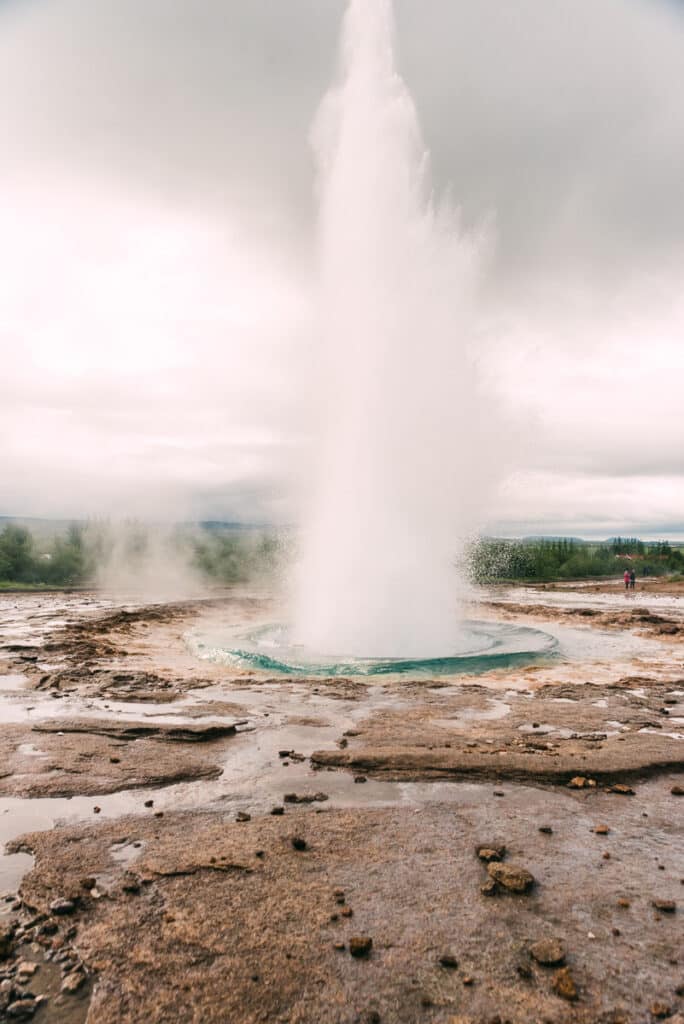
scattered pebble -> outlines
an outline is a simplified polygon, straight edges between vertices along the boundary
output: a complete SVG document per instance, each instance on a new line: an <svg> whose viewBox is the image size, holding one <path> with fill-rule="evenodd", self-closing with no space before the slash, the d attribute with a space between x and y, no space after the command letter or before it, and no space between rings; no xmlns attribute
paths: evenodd
<svg viewBox="0 0 684 1024"><path fill-rule="evenodd" d="M154 804L154 800L153 799L149 799L144 802L144 806L147 808L151 808Z"/></svg>
<svg viewBox="0 0 684 1024"><path fill-rule="evenodd" d="M305 839L300 836L296 835L292 837L291 842L294 849L298 851L303 851L307 849L307 843Z"/></svg>
<svg viewBox="0 0 684 1024"><path fill-rule="evenodd" d="M563 963L565 959L565 951L559 940L555 939L542 939L535 943L530 948L530 954L535 961L544 966L557 966Z"/></svg>
<svg viewBox="0 0 684 1024"><path fill-rule="evenodd" d="M450 969L454 969L458 968L458 962L457 958L453 955L449 953L444 953L439 959L439 963L444 967Z"/></svg>
<svg viewBox="0 0 684 1024"><path fill-rule="evenodd" d="M36 973L39 968L39 964L31 961L21 961L17 967L17 974L23 976L24 978L31 977Z"/></svg>
<svg viewBox="0 0 684 1024"><path fill-rule="evenodd" d="M595 826L593 830L595 834L600 835L606 835L610 833L610 829L607 825L603 824Z"/></svg>
<svg viewBox="0 0 684 1024"><path fill-rule="evenodd" d="M670 1006L660 1001L655 1001L650 1008L650 1012L655 1018L660 1019L666 1018L671 1016L672 1010Z"/></svg>
<svg viewBox="0 0 684 1024"><path fill-rule="evenodd" d="M362 775L356 775L353 780L355 784L363 784L367 782L367 777Z"/></svg>
<svg viewBox="0 0 684 1024"><path fill-rule="evenodd" d="M67 974L63 982L62 983L60 991L66 994L72 994L78 991L82 986L85 981L85 974L81 971L77 970Z"/></svg>
<svg viewBox="0 0 684 1024"><path fill-rule="evenodd" d="M33 1016L37 1009L34 998L23 998L10 1003L5 1011L8 1019L25 1020Z"/></svg>
<svg viewBox="0 0 684 1024"><path fill-rule="evenodd" d="M349 939L349 950L351 955L356 958L366 957L370 954L373 944L372 938L365 936L356 936Z"/></svg>
<svg viewBox="0 0 684 1024"><path fill-rule="evenodd" d="M580 789L587 788L595 788L597 784L596 780L582 776L574 776L568 783L568 788Z"/></svg>
<svg viewBox="0 0 684 1024"><path fill-rule="evenodd" d="M101 813L101 808L97 805L93 807L93 813L97 814Z"/></svg>
<svg viewBox="0 0 684 1024"><path fill-rule="evenodd" d="M562 998L569 1001L574 1001L578 999L578 992L573 978L568 968L563 966L555 975L552 982L552 988L555 993Z"/></svg>
<svg viewBox="0 0 684 1024"><path fill-rule="evenodd" d="M322 792L318 792L313 794L305 794L287 793L283 798L285 803L302 804L317 802L324 802L329 799L328 795Z"/></svg>
<svg viewBox="0 0 684 1024"><path fill-rule="evenodd" d="M616 784L607 788L606 792L611 793L622 795L635 795L635 791L629 786L624 784Z"/></svg>
<svg viewBox="0 0 684 1024"><path fill-rule="evenodd" d="M272 808L270 814L276 816L282 816L285 812L284 807L280 806L276 806Z"/></svg>
<svg viewBox="0 0 684 1024"><path fill-rule="evenodd" d="M236 817L236 822L247 822L251 821L251 816L249 813L242 811L238 811Z"/></svg>
<svg viewBox="0 0 684 1024"><path fill-rule="evenodd" d="M544 826L540 826L538 830L540 833L549 835L554 833L553 832L553 828L550 826L546 825Z"/></svg>
<svg viewBox="0 0 684 1024"><path fill-rule="evenodd" d="M676 796L684 796L684 787L678 786L680 785L676 785L671 788L671 795Z"/></svg>
<svg viewBox="0 0 684 1024"><path fill-rule="evenodd" d="M666 900L658 899L652 901L652 905L658 910L664 913L675 913L676 909L676 902L673 900Z"/></svg>
<svg viewBox="0 0 684 1024"><path fill-rule="evenodd" d="M484 845L477 848L477 856L482 860L488 863L503 860L506 853L506 847L503 845Z"/></svg>
<svg viewBox="0 0 684 1024"><path fill-rule="evenodd" d="M49 908L51 913L62 916L72 914L76 908L75 903L71 900L63 898L58 898L50 903Z"/></svg>
<svg viewBox="0 0 684 1024"><path fill-rule="evenodd" d="M509 891L517 893L526 893L531 889L535 882L534 876L528 870L521 866L494 862L488 864L488 872L491 878Z"/></svg>

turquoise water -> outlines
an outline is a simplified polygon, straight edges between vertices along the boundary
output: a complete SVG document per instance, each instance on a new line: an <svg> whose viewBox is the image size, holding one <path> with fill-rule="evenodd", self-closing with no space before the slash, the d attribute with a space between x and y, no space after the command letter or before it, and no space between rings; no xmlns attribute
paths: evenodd
<svg viewBox="0 0 684 1024"><path fill-rule="evenodd" d="M480 674L491 670L531 664L557 657L559 644L556 638L540 630L499 623L467 621L461 625L452 650L440 656L420 659L386 658L363 659L323 654L307 650L291 642L286 628L278 625L263 626L248 632L225 637L211 636L196 637L193 646L197 655L202 658L253 670L287 675L332 676L406 674L432 676L462 674Z"/></svg>

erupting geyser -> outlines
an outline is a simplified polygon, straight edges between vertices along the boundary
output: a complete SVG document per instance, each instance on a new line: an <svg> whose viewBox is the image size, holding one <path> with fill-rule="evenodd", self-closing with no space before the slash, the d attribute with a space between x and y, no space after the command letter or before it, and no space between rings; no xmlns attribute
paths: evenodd
<svg viewBox="0 0 684 1024"><path fill-rule="evenodd" d="M368 658L431 658L451 651L457 633L455 560L459 541L472 527L481 499L482 467L488 466L478 427L492 412L481 403L473 363L471 305L481 257L479 241L463 235L448 204L436 204L431 191L429 161L422 139L416 109L395 64L392 0L350 0L343 28L339 80L322 103L312 134L319 172L320 329L322 349L320 390L325 408L316 476L317 486L304 527L302 559L296 573L293 641L314 651Z"/></svg>

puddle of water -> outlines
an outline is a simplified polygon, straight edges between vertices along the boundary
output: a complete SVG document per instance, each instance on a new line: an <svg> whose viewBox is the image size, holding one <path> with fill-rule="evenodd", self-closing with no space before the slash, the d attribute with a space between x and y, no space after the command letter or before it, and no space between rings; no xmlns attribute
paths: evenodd
<svg viewBox="0 0 684 1024"><path fill-rule="evenodd" d="M464 726L468 726L475 722L482 721L495 721L505 718L511 711L511 705L495 699L488 699L489 708L468 708L460 709L450 718L433 719L434 724L459 731Z"/></svg>
<svg viewBox="0 0 684 1024"><path fill-rule="evenodd" d="M46 757L49 755L42 751L33 744L31 743L23 743L18 746L17 753L24 756L31 757Z"/></svg>
<svg viewBox="0 0 684 1024"><path fill-rule="evenodd" d="M28 682L28 677L23 674L18 673L0 674L0 691L15 692L20 691L25 688Z"/></svg>

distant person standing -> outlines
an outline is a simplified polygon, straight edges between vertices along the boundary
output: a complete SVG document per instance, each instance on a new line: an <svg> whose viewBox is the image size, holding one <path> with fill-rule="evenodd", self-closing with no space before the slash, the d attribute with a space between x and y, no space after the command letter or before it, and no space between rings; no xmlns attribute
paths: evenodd
<svg viewBox="0 0 684 1024"><path fill-rule="evenodd" d="M630 573L628 569L625 569L623 577L624 582L625 586L625 590L628 590L630 585Z"/></svg>
<svg viewBox="0 0 684 1024"><path fill-rule="evenodd" d="M636 573L632 567L629 574L630 581L629 586L630 584L630 589L635 589Z"/></svg>

